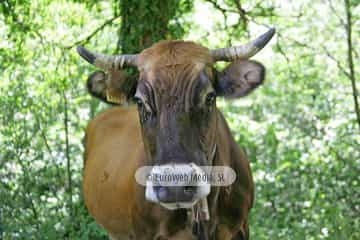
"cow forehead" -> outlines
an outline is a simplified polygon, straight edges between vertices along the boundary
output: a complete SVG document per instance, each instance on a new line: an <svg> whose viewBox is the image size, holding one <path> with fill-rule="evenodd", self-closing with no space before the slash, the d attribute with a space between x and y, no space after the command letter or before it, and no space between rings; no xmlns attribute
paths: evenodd
<svg viewBox="0 0 360 240"><path fill-rule="evenodd" d="M185 64L193 62L200 62L204 64L212 64L212 58L209 49L190 41L173 40L171 41L161 41L148 48L143 50L140 54L138 60L138 64L140 69L147 70L154 67L161 66L168 66L181 64Z"/></svg>
<svg viewBox="0 0 360 240"><path fill-rule="evenodd" d="M142 51L139 56L138 60L138 64L140 72L140 81L145 80L151 84L155 88L161 88L164 90L185 84L185 82L193 82L203 70L210 78L212 73L211 67L213 62L208 48L202 46L189 41L175 40L177 41L162 41Z"/></svg>

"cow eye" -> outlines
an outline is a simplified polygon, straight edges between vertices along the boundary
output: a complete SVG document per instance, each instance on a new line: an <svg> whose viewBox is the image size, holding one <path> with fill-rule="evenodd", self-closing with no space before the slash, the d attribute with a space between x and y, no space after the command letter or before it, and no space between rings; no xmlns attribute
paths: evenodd
<svg viewBox="0 0 360 240"><path fill-rule="evenodd" d="M152 115L152 113L145 108L145 105L142 99L137 97L133 97L135 98L133 99L136 104L137 104L139 113L140 115L140 119L141 123L144 123L149 120Z"/></svg>
<svg viewBox="0 0 360 240"><path fill-rule="evenodd" d="M206 97L206 105L210 106L214 103L216 99L216 95L215 92L213 92L209 93Z"/></svg>
<svg viewBox="0 0 360 240"><path fill-rule="evenodd" d="M138 97L134 97L134 99L133 99L135 103L136 103L139 108L142 108L144 105L143 101L141 101L143 100Z"/></svg>

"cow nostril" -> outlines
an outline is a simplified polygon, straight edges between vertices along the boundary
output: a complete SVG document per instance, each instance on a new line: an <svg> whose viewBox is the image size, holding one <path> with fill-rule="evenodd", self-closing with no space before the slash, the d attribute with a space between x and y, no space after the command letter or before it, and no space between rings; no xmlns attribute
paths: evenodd
<svg viewBox="0 0 360 240"><path fill-rule="evenodd" d="M167 188L162 186L156 186L158 187L154 187L155 193L156 191L157 197L161 200L163 200L167 198L168 192Z"/></svg>
<svg viewBox="0 0 360 240"><path fill-rule="evenodd" d="M197 189L197 187L195 186L185 186L183 191L185 191L183 192L187 195L194 195Z"/></svg>

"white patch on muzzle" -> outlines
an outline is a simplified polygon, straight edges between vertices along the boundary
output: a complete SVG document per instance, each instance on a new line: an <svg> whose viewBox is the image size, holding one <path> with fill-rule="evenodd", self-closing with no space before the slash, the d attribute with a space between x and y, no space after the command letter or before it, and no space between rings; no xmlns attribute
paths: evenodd
<svg viewBox="0 0 360 240"><path fill-rule="evenodd" d="M150 173L151 176L160 176L163 178L152 178L146 182L145 196L147 200L158 203L164 207L168 209L191 208L198 200L207 196L210 192L211 187L209 182L203 181L192 181L191 176L202 176L206 173L200 167L193 163L188 164L169 164L158 166L153 167ZM169 187L174 186L197 186L195 194L194 192L193 200L189 202L174 202L168 203L160 202L154 190L153 186L165 186ZM189 176L182 178L180 176Z"/></svg>

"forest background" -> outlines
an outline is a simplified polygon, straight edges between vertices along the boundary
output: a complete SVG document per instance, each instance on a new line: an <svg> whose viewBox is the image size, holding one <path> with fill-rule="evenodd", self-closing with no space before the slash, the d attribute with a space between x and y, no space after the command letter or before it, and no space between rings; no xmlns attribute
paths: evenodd
<svg viewBox="0 0 360 240"><path fill-rule="evenodd" d="M191 40L210 48L225 47L245 42L274 26L278 33L267 47L254 58L267 66L266 83L250 96L230 102L219 99L218 104L227 118L236 139L248 154L256 183L256 198L250 221L252 239L270 239L322 239L351 240L360 239L360 124L359 99L360 47L360 0L354 0L241 0L148 0L144 1L128 0L89 1L73 0L1 0L0 6L0 239L107 239L106 234L89 215L84 205L81 189L83 162L83 148L82 141L87 123L98 113L110 107L93 98L87 93L85 85L87 77L94 69L77 55L75 47L80 44L97 51L107 53L135 53L161 39L182 39Z"/></svg>

